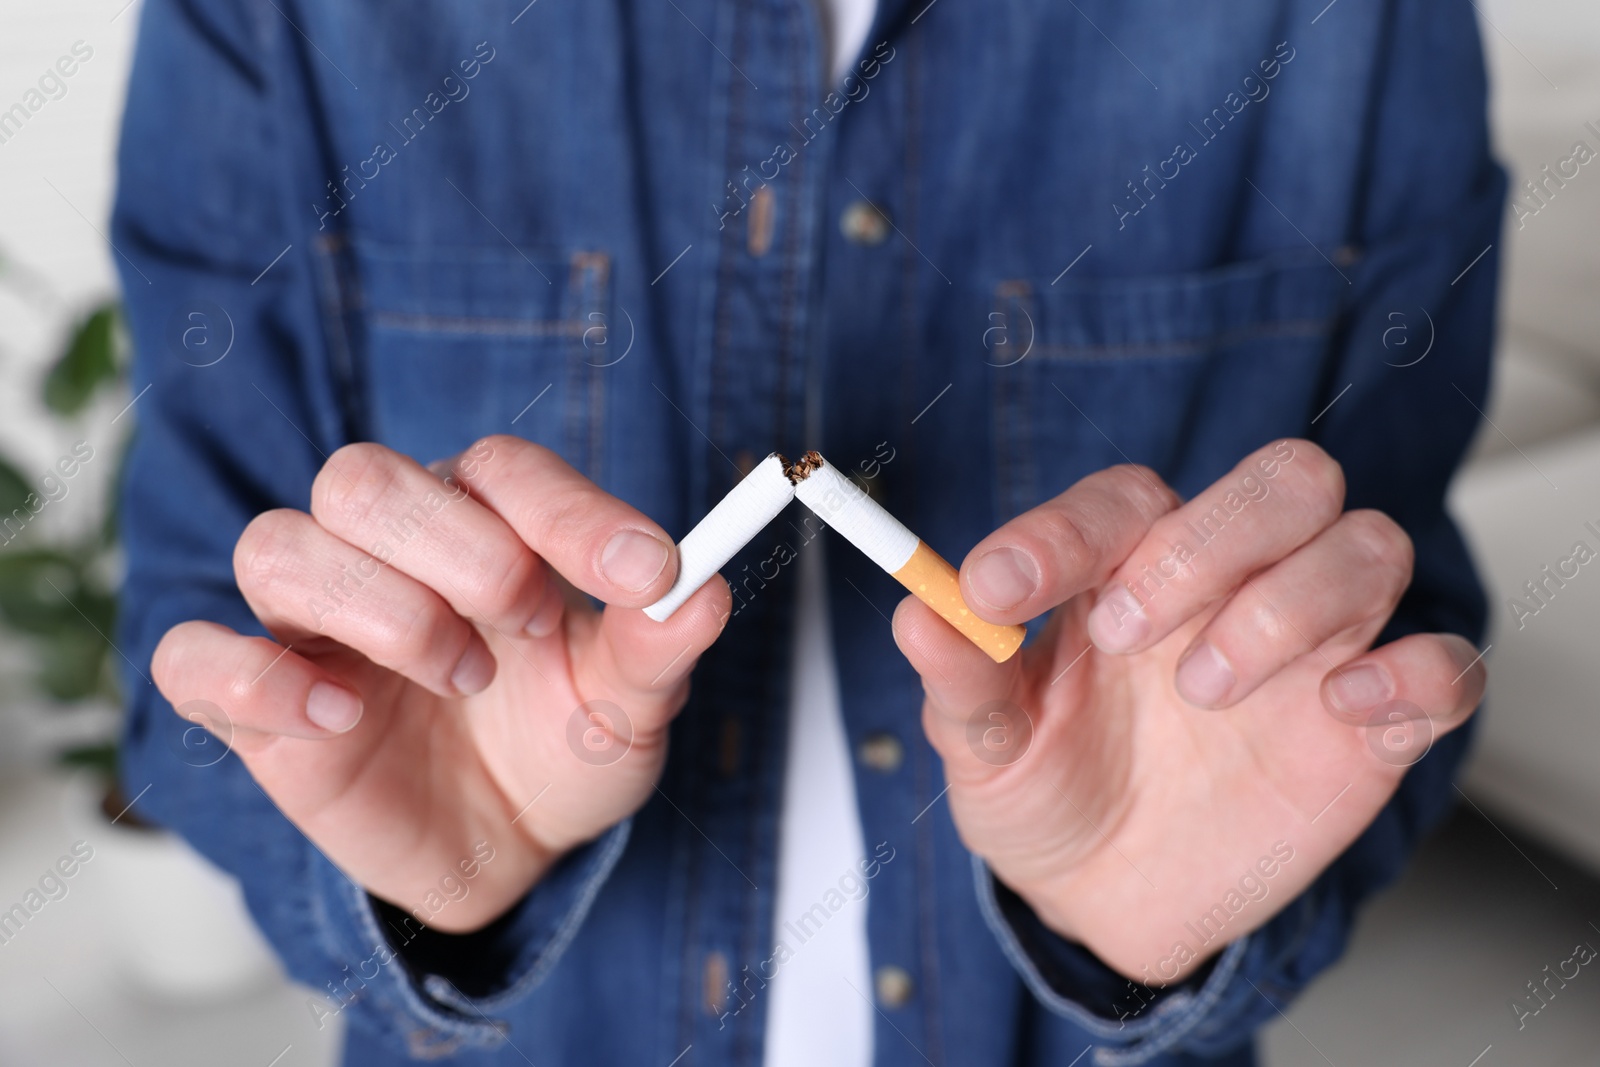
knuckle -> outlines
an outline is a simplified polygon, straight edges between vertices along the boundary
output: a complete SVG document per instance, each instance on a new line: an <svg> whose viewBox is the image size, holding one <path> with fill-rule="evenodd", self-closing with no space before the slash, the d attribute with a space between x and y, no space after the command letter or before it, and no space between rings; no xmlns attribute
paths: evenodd
<svg viewBox="0 0 1600 1067"><path fill-rule="evenodd" d="M470 575L463 578L464 587L473 605L487 617L499 619L509 618L512 612L526 601L528 587L538 575L536 559L526 548L518 547L489 552L471 568Z"/></svg>
<svg viewBox="0 0 1600 1067"><path fill-rule="evenodd" d="M1177 507L1180 501L1176 493L1153 468L1140 464L1124 463L1111 468L1118 480L1119 491L1138 500L1144 506L1140 509L1150 515L1163 514Z"/></svg>
<svg viewBox="0 0 1600 1067"><path fill-rule="evenodd" d="M1303 500L1319 518L1327 520L1337 516L1343 504L1346 486L1342 465L1319 445L1307 440L1295 439L1289 442L1294 451L1295 461L1292 467L1297 476L1295 483Z"/></svg>
<svg viewBox="0 0 1600 1067"><path fill-rule="evenodd" d="M1349 526L1349 535L1357 551L1368 565L1381 569L1408 582L1414 562L1414 546L1409 536L1399 524L1383 512L1372 509L1359 509L1346 514L1343 521Z"/></svg>
<svg viewBox="0 0 1600 1067"><path fill-rule="evenodd" d="M239 671L230 678L226 690L227 708L235 710L245 707L253 703L255 695L252 676Z"/></svg>
<svg viewBox="0 0 1600 1067"><path fill-rule="evenodd" d="M540 543L548 549L550 554L582 554L588 546L598 555L602 544L596 538L601 529L610 530L612 523L597 524L596 517L603 515L610 517L606 510L597 511L595 497L586 488L563 488L539 499L529 501L525 515L529 528L539 531Z"/></svg>
<svg viewBox="0 0 1600 1067"><path fill-rule="evenodd" d="M541 565L531 551L519 545L509 553L509 557L493 569L499 575L494 588L487 596L489 610L507 616L526 600L528 590L543 579Z"/></svg>
<svg viewBox="0 0 1600 1067"><path fill-rule="evenodd" d="M489 463L498 456L521 456L537 465L544 456L552 453L544 447L509 434L493 433L479 438L465 450L456 456L452 462L453 470L461 479L470 485L481 480Z"/></svg>
<svg viewBox="0 0 1600 1067"><path fill-rule="evenodd" d="M1457 697L1458 710L1469 716L1481 700L1488 676L1488 668L1484 658L1473 644L1459 635L1447 634L1438 636L1433 650L1438 662L1435 668L1442 684L1454 689L1456 684L1452 679L1458 679L1465 687Z"/></svg>
<svg viewBox="0 0 1600 1067"><path fill-rule="evenodd" d="M302 566L297 549L300 513L287 509L277 509L259 514L247 525L235 547L234 566L236 579L242 590L257 591L269 589L300 571Z"/></svg>
<svg viewBox="0 0 1600 1067"><path fill-rule="evenodd" d="M349 528L359 526L371 517L394 484L398 474L398 457L384 446L368 443L346 445L331 456L314 481L312 495L312 512L319 520Z"/></svg>
<svg viewBox="0 0 1600 1067"><path fill-rule="evenodd" d="M514 450L534 452L545 451L543 447L510 434L500 433L490 433L479 438L462 454L480 460L485 460L500 452Z"/></svg>
<svg viewBox="0 0 1600 1067"><path fill-rule="evenodd" d="M1259 589L1254 589L1250 597L1240 601L1237 616L1230 620L1240 633L1248 634L1252 645L1276 648L1291 640L1303 649L1305 642L1301 630L1294 627L1284 615Z"/></svg>
<svg viewBox="0 0 1600 1067"><path fill-rule="evenodd" d="M456 617L439 603L430 600L416 605L407 611L397 604L382 613L374 628L374 653L399 669L437 658L439 652L450 645Z"/></svg>
<svg viewBox="0 0 1600 1067"><path fill-rule="evenodd" d="M152 654L151 665L151 675L157 687L175 706L177 702L173 688L179 661L187 641L188 623L181 623L170 629L162 636Z"/></svg>
<svg viewBox="0 0 1600 1067"><path fill-rule="evenodd" d="M460 467L464 466L470 469L496 455L516 448L520 450L525 445L517 439L505 434L495 433L482 436L476 440L456 458L456 465Z"/></svg>
<svg viewBox="0 0 1600 1067"><path fill-rule="evenodd" d="M1096 555L1091 538L1076 516L1066 506L1056 506L1043 510L1033 534L1044 544L1045 550L1040 561L1041 566L1056 573L1042 576L1046 582L1079 573L1093 565Z"/></svg>

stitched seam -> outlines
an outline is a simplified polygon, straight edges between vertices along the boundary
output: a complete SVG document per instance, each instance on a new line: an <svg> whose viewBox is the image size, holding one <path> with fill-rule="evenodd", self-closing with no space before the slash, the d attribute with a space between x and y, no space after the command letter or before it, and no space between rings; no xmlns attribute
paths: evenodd
<svg viewBox="0 0 1600 1067"><path fill-rule="evenodd" d="M714 442L727 439L722 369L731 363L733 295L739 255L748 237L749 216L742 206L739 217L745 237L739 238L736 227L722 229L718 243L719 259L714 289L713 324L706 390L706 415L710 430L707 441L713 452L719 448ZM704 947L699 942L701 931L698 885L704 880L702 851L679 819L673 849L683 856L686 883L679 1016L680 1039L691 1044L704 1007ZM727 76L729 112L723 174L736 174L744 125L745 97L742 84ZM734 55L745 58L745 10L742 4L732 4L728 17L732 19L730 42ZM679 771L676 782L686 805L693 811L699 796L695 775ZM692 731L691 752L699 747L694 741L703 739L709 716L700 714L683 718L685 732ZM685 403L692 413L699 383L691 380L686 387Z"/></svg>
<svg viewBox="0 0 1600 1067"><path fill-rule="evenodd" d="M733 296L740 252L747 240L749 220L742 206L740 215L746 237L742 239L733 232L724 231L720 243L721 259L715 292L717 301L712 354L709 362L710 376L707 393L708 418L711 431L708 442L714 450L718 448L715 441L728 439L722 384L723 374L718 373L719 366L724 366L730 361L733 329ZM727 174L737 173L738 155L743 149L745 95L742 82L733 82L730 76L730 101L728 137L724 168ZM744 56L745 26L743 5L734 4L731 16L734 20L731 37L736 55Z"/></svg>
<svg viewBox="0 0 1600 1067"><path fill-rule="evenodd" d="M1254 340L1299 336L1312 337L1329 331L1337 321L1336 315L1320 319L1299 319L1259 324L1248 328L1212 334L1194 340L1111 345L1048 344L1035 346L1032 354L1048 359L1084 359L1103 358L1122 359L1149 356L1171 356L1201 353Z"/></svg>
<svg viewBox="0 0 1600 1067"><path fill-rule="evenodd" d="M599 441L603 426L603 404L600 397L600 371L584 358L583 331L578 333L576 341L569 334L568 375L569 394L566 405L566 457L571 464L593 481L599 481ZM567 295L568 322L584 323L590 305L604 314L605 304L604 294L608 283L607 260L599 253L579 252L572 256L569 267Z"/></svg>
<svg viewBox="0 0 1600 1067"><path fill-rule="evenodd" d="M582 446L583 436L583 402L585 381L583 359L574 357L569 347L558 351L566 367L562 413L563 428L560 449L563 458L575 469L587 476L593 473L587 469L585 451ZM581 317L582 302L580 257L575 254L568 261L561 308L567 322Z"/></svg>
<svg viewBox="0 0 1600 1067"><path fill-rule="evenodd" d="M790 380L797 356L796 350L803 342L798 329L798 283L799 263L804 255L803 201L808 173L807 156L800 152L792 163L793 205L788 222L782 273L780 280L780 316L773 417L778 441L785 440L788 427L790 396ZM790 48L791 105L799 114L805 103L805 78L799 48ZM796 24L801 16L798 8L790 7L791 32L798 39L806 30ZM802 406L806 389L801 385Z"/></svg>
<svg viewBox="0 0 1600 1067"><path fill-rule="evenodd" d="M907 249L901 253L901 294L900 307L902 403L901 415L907 428L904 439L908 455L908 470L919 470L917 457L921 454L916 448L916 433L911 421L919 413L920 405L916 399L923 381L923 362L916 357L926 349L920 342L922 308L918 305L915 265ZM908 212L914 213L918 170L921 164L919 130L916 120L917 95L915 77L907 79L904 97L904 114L906 134L904 173ZM896 490L903 495L905 515L917 516L921 498L916 477L899 479Z"/></svg>
<svg viewBox="0 0 1600 1067"><path fill-rule="evenodd" d="M597 484L602 482L607 422L605 418L606 398L604 368L592 366L584 353L585 349L580 337L578 347L580 351L579 358L589 369L591 388L591 418L590 437L592 478ZM611 327L612 281L609 257L602 253L594 253L594 266L597 276L595 307L601 314L609 335Z"/></svg>
<svg viewBox="0 0 1600 1067"><path fill-rule="evenodd" d="M630 838L634 819L630 816L616 825L612 836L593 861L593 870L586 875L583 889L532 968L524 976L503 992L478 1001L482 1007L494 1010L509 1004L542 981L556 965L586 919L595 899L608 880Z"/></svg>
<svg viewBox="0 0 1600 1067"><path fill-rule="evenodd" d="M1006 521L1030 507L1036 467L1029 414L1028 389L1020 374L1008 374L1017 364L993 368L997 376L993 436L995 441L996 493L1000 521ZM1003 324L1009 324L1016 309L1023 308L1032 289L1025 281L1005 282L997 288L995 306Z"/></svg>
<svg viewBox="0 0 1600 1067"><path fill-rule="evenodd" d="M919 995L919 1016L931 1063L937 1066L945 1062L936 1021L941 1006L937 1000L940 982L937 930L938 910L935 894L937 886L934 831L935 817L930 817L926 823L917 827L915 857L919 876L916 891L918 902L918 944L926 990ZM917 798L932 794L932 749L918 743Z"/></svg>
<svg viewBox="0 0 1600 1067"><path fill-rule="evenodd" d="M433 315L418 313L373 311L369 313L370 322L379 327L425 333L452 333L503 336L583 336L583 322L566 319L546 320Z"/></svg>
<svg viewBox="0 0 1600 1067"><path fill-rule="evenodd" d="M918 830L917 863L923 874L919 913L920 954L923 960L923 990L917 997L920 1019L928 1057L934 1065L944 1065L942 983L938 942L938 915L935 819L930 817ZM906 171L905 228L907 235L919 233L920 210L920 146L917 119L920 97L918 91L921 35L911 26L904 37L907 50L906 95L907 164ZM903 252L908 302L914 306L917 300L916 280L920 265L912 259L913 248ZM932 747L919 743L919 778L931 770ZM931 781L925 792L931 793Z"/></svg>
<svg viewBox="0 0 1600 1067"><path fill-rule="evenodd" d="M440 1006L424 998L410 978L404 961L394 952L399 967L392 982L400 1009L394 1016L408 1029L418 1018L444 1035L481 1047L492 1047L504 1038L500 1030L495 1024L453 1017L440 1010ZM379 929L365 890L339 872L332 874L337 881L336 892L345 893L363 937L373 946L390 946L387 936ZM430 1054L448 1054L454 1047L430 1046ZM408 1039L408 1045L413 1044L413 1033Z"/></svg>
<svg viewBox="0 0 1600 1067"><path fill-rule="evenodd" d="M745 841L744 860L771 860L757 869L756 878L771 891L744 894L743 949L746 958L761 959L761 931L766 931L769 946L776 939L777 849L763 850L762 820L765 816L781 827L781 814L774 818L771 801L775 797L781 805L783 763L774 768L770 753L775 744L783 746L787 760L788 708L784 715L753 715L754 725L748 732L746 758L742 761L741 788L747 797L750 810ZM760 617L764 636L758 656L759 703L753 701L751 706L782 706L788 687L788 674L794 666L779 655L784 646L773 632L782 624L775 610ZM759 1064L770 1036L771 1009L769 1000L746 1026L738 1027L734 1037L735 1051L734 1064ZM766 842L777 842L777 832L768 832ZM765 784L776 781L777 790L764 789ZM774 598L772 605L784 603L784 598Z"/></svg>
<svg viewBox="0 0 1600 1067"><path fill-rule="evenodd" d="M1165 1032L1154 1035L1146 1042L1124 1050L1096 1049L1095 1061L1103 1067L1129 1067L1144 1063L1165 1052L1195 1030L1216 1005L1234 975L1246 950L1248 936L1229 945L1220 958L1213 972L1186 1011L1170 1013L1170 1025Z"/></svg>
<svg viewBox="0 0 1600 1067"><path fill-rule="evenodd" d="M1120 1034L1127 1040L1135 1040L1176 1018L1183 1019L1193 996L1181 990L1156 1007L1151 1015L1130 1025L1119 1024L1114 1026L1108 1021L1096 1016L1083 1006L1062 996L1049 986L1018 941L1010 926L1001 914L993 893L990 870L981 858L974 853L972 863L980 911L1003 951L1035 997L1049 1010L1070 1020L1096 1038L1114 1038ZM1224 961L1218 963L1218 971L1223 965Z"/></svg>
<svg viewBox="0 0 1600 1067"><path fill-rule="evenodd" d="M357 438L365 436L371 421L365 385L365 368L358 366L351 337L351 320L354 308L361 303L358 294L350 300L350 293L359 283L346 260L347 245L341 233L333 233L316 239L310 259L316 282L319 317L329 362L343 385L341 405L348 424L343 429Z"/></svg>

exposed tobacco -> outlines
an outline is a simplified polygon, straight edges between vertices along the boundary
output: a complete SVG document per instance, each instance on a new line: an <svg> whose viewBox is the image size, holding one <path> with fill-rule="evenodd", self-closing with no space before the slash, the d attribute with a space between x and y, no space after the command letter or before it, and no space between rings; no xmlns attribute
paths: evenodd
<svg viewBox="0 0 1600 1067"><path fill-rule="evenodd" d="M808 477L811 473L825 465L825 461L820 453L814 450L806 452L798 462L787 466L785 472L790 482L797 485Z"/></svg>

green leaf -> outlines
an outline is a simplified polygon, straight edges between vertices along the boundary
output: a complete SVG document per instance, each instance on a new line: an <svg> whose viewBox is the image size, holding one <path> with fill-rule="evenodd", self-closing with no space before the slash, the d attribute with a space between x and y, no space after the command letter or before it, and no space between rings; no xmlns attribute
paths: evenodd
<svg viewBox="0 0 1600 1067"><path fill-rule="evenodd" d="M70 767L86 767L95 770L108 780L114 780L118 761L118 747L113 741L77 746L63 751L58 758L62 765Z"/></svg>
<svg viewBox="0 0 1600 1067"><path fill-rule="evenodd" d="M106 490L105 517L99 533L101 549L113 548L118 544L120 535L120 513L122 492L128 472L129 447L126 441L116 447L115 471Z"/></svg>
<svg viewBox="0 0 1600 1067"><path fill-rule="evenodd" d="M26 477L7 461L0 459L0 520L10 517L15 510L23 508L25 499L34 490ZM8 533L0 536L11 536Z"/></svg>
<svg viewBox="0 0 1600 1067"><path fill-rule="evenodd" d="M15 630L46 638L65 631L94 632L85 615L98 626L115 612L107 609L110 598L85 588L84 562L62 552L40 549L0 554L0 617Z"/></svg>
<svg viewBox="0 0 1600 1067"><path fill-rule="evenodd" d="M36 678L41 690L56 700L66 703L84 700L101 692L109 647L103 638L90 629L62 630L48 640L40 642L40 663Z"/></svg>
<svg viewBox="0 0 1600 1067"><path fill-rule="evenodd" d="M107 304L95 310L81 323L64 352L51 369L45 379L43 396L45 404L58 415L70 416L79 413L88 403L98 388L117 379L119 375L116 363L115 334L117 312L115 304Z"/></svg>

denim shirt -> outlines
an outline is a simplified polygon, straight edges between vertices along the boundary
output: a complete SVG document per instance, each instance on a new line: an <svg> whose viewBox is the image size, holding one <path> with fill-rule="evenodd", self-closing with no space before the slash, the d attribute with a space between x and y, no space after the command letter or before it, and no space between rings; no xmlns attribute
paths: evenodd
<svg viewBox="0 0 1600 1067"><path fill-rule="evenodd" d="M147 679L152 647L171 625L198 617L261 633L234 585L230 552L249 518L270 507L303 508L326 453L365 438L431 462L496 432L540 442L679 536L767 452L820 449L951 561L1000 524L1109 464L1148 463L1186 497L1277 436L1310 436L1344 464L1350 506L1383 509L1416 541L1416 579L1382 640L1424 629L1480 636L1484 599L1443 499L1486 394L1504 178L1489 156L1481 48L1466 0L1252 0L1203 7L1171 0L883 0L852 75L831 85L818 13L808 0L326 0L145 0L123 136L113 231L136 351L137 428L122 510L129 568L118 642L129 658L124 783L144 815L173 827L241 881L254 915L295 977L322 995L307 1011L349 1021L347 1063L618 1064L758 1064L764 1039L766 963L791 932L773 913L795 574L783 561L819 529L796 504L726 568L738 611L697 668L658 792L634 817L569 855L507 915L476 935L423 933L355 886L280 815L235 758L203 755ZM872 967L900 969L874 1012L877 1065L1118 1064L1253 1063L1249 1036L1342 952L1357 905L1390 879L1449 802L1466 731L1441 739L1361 838L1299 897L1189 980L1163 989L1133 985L1049 930L960 843L920 721L921 690L886 621L902 591L839 542L829 551L831 622L871 876L862 875Z"/></svg>

